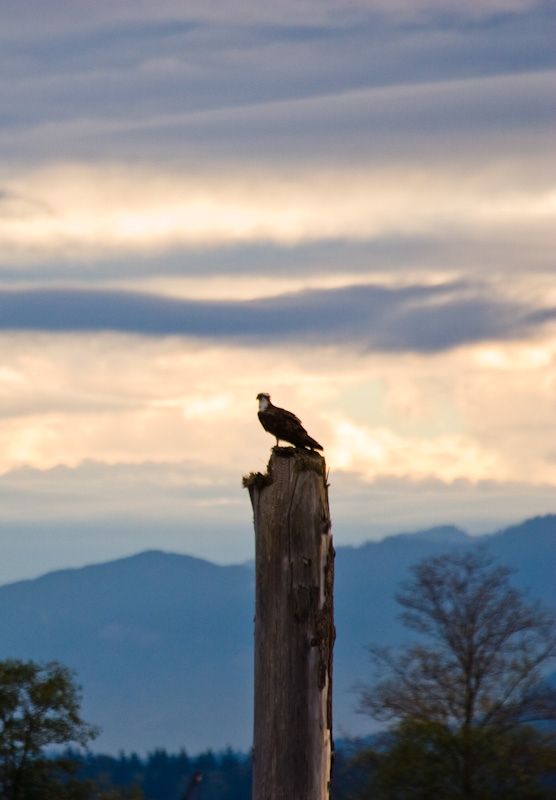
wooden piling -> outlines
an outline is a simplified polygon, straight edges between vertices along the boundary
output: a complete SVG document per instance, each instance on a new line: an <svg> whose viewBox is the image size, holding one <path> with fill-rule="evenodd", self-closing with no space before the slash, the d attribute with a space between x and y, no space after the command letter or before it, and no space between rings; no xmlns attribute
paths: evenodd
<svg viewBox="0 0 556 800"><path fill-rule="evenodd" d="M255 672L253 768L253 800L325 800L329 799L333 750L332 731L332 658L335 633L333 611L334 551L331 534L325 459L314 451L285 447L274 447L265 476L257 472L243 479L253 505L256 547Z"/></svg>

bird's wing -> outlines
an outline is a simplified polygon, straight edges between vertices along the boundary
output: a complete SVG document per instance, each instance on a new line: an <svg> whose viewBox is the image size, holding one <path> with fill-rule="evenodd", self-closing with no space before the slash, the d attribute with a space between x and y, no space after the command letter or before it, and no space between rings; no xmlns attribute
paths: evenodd
<svg viewBox="0 0 556 800"><path fill-rule="evenodd" d="M291 412L284 409L277 409L288 419L286 420L297 425L303 428L301 421L296 415Z"/></svg>

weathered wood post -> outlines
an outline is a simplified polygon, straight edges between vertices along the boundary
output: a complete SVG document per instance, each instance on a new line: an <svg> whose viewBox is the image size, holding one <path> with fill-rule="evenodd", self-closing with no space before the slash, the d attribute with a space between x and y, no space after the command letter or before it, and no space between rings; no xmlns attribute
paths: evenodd
<svg viewBox="0 0 556 800"><path fill-rule="evenodd" d="M335 633L333 615L334 550L332 544L325 462L323 457L313 451L288 447L274 447L265 476L258 472L243 479L253 505L256 548L255 681L253 764L253 800L324 800L329 799L333 749L332 734L332 654Z"/></svg>

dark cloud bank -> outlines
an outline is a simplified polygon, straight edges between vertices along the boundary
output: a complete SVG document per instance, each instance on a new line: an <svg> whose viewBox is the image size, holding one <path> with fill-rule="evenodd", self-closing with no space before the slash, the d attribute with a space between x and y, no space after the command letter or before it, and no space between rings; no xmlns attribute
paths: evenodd
<svg viewBox="0 0 556 800"><path fill-rule="evenodd" d="M365 285L326 290L309 290L249 301L199 301L126 291L63 289L11 290L0 292L0 329L57 332L92 332L109 331L151 336L179 335L230 340L252 344L286 342L308 344L339 344L384 351L442 351L462 344L495 339L509 339L525 335L554 316L554 310L535 308L506 301L461 283L452 283L439 286L410 286L396 289Z"/></svg>

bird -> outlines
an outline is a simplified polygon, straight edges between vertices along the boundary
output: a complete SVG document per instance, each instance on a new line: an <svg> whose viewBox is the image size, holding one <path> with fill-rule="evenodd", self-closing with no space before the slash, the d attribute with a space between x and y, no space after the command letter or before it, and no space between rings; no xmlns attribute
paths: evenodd
<svg viewBox="0 0 556 800"><path fill-rule="evenodd" d="M275 437L278 447L280 440L290 443L297 447L307 447L311 449L324 450L321 445L309 436L298 417L291 412L273 405L269 393L259 393L256 398L259 402L258 416L263 428Z"/></svg>

